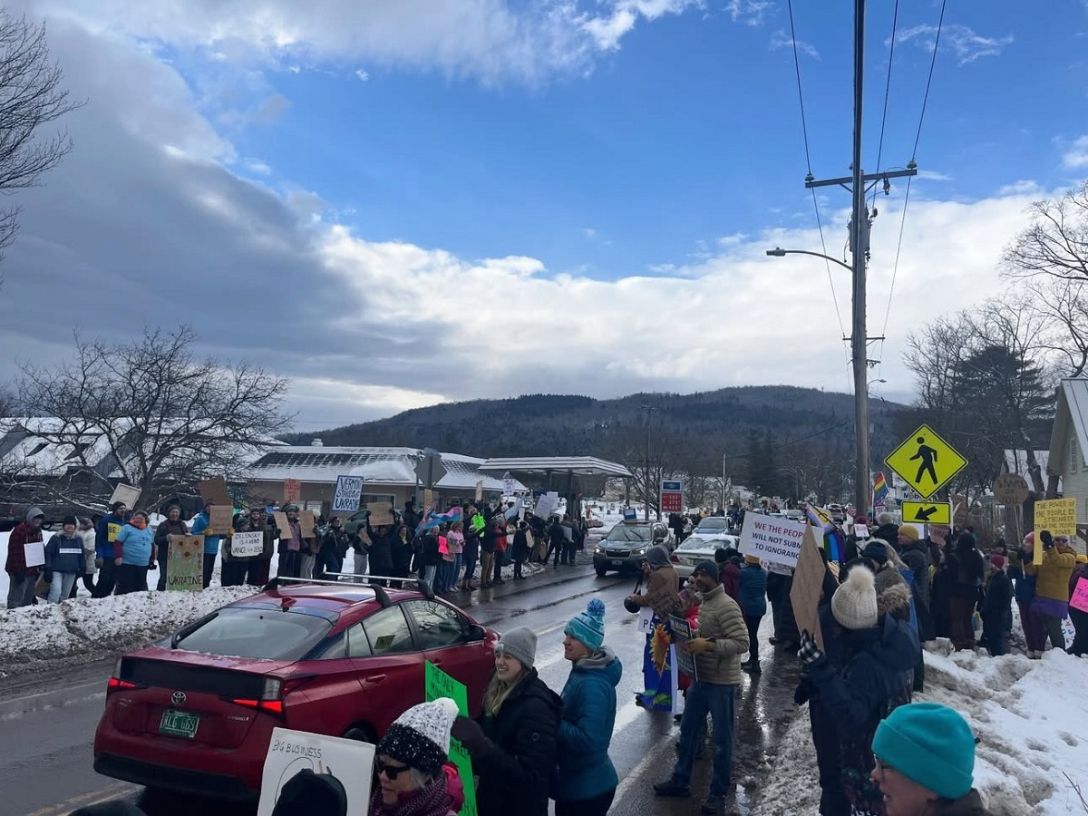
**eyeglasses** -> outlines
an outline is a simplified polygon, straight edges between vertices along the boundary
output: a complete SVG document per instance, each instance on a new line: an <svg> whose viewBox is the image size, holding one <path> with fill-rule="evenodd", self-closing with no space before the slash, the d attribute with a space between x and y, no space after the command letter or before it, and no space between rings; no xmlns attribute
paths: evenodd
<svg viewBox="0 0 1088 816"><path fill-rule="evenodd" d="M391 781L395 780L402 772L409 771L411 767L404 765L392 765L379 761L375 761L375 770L379 775L383 774Z"/></svg>

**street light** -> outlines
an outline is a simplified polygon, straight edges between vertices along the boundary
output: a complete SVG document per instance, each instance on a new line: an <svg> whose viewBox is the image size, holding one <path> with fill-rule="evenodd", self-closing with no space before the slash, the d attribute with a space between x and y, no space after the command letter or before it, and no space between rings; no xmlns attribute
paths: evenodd
<svg viewBox="0 0 1088 816"><path fill-rule="evenodd" d="M852 272L852 267L844 262L827 255L810 251L802 250L789 250L778 247L774 249L766 251L766 255L776 257L783 257L790 254L799 254L822 258L828 261L836 264Z"/></svg>

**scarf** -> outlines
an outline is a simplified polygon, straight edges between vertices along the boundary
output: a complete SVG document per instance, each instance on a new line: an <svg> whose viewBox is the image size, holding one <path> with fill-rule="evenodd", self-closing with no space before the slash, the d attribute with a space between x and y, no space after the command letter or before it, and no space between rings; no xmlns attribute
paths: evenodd
<svg viewBox="0 0 1088 816"><path fill-rule="evenodd" d="M402 794L394 805L387 805L383 802L381 786L377 786L371 797L369 812L370 816L447 816L451 811L451 798L447 788L447 778L445 773L439 773L435 780L425 787L418 790Z"/></svg>
<svg viewBox="0 0 1088 816"><path fill-rule="evenodd" d="M144 530L147 526L147 522L145 518L141 517L137 517L127 522L132 526L140 530Z"/></svg>

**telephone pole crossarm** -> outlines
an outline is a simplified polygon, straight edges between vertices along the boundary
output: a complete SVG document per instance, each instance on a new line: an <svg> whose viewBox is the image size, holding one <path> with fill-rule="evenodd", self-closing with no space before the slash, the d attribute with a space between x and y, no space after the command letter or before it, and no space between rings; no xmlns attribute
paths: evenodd
<svg viewBox="0 0 1088 816"><path fill-rule="evenodd" d="M861 176L862 183L912 176L916 176L918 171L916 164L904 170L883 172ZM805 181L806 189L830 186L847 186L854 182L854 177L843 177L833 179Z"/></svg>

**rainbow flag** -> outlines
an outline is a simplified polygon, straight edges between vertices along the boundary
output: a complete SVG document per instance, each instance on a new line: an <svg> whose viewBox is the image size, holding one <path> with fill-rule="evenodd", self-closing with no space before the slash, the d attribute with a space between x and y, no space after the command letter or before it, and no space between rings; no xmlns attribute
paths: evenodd
<svg viewBox="0 0 1088 816"><path fill-rule="evenodd" d="M420 521L416 531L417 533L436 528L443 524L461 521L462 515L461 507L457 505L445 513L440 514L432 511L427 513L426 517Z"/></svg>
<svg viewBox="0 0 1088 816"><path fill-rule="evenodd" d="M877 473L874 483L873 500L873 508L883 507L889 492L888 484L882 471Z"/></svg>
<svg viewBox="0 0 1088 816"><path fill-rule="evenodd" d="M806 507L806 514L811 524L821 530L823 539L823 546L829 561L842 562L845 544L845 537L841 529L835 525L829 512L810 503Z"/></svg>

